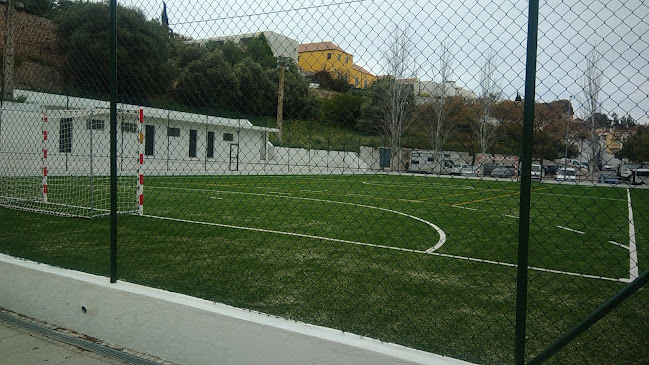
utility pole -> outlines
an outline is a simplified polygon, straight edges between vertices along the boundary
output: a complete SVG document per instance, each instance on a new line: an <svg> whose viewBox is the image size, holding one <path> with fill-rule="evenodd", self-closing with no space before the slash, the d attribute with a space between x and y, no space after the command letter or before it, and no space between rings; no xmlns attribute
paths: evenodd
<svg viewBox="0 0 649 365"><path fill-rule="evenodd" d="M282 133L283 111L284 85L285 78L284 73L284 68L289 65L292 61L292 59L288 57L279 56L277 60L278 64L279 72L278 102L277 117L277 129L279 130L277 133L278 142L281 143L282 141Z"/></svg>
<svg viewBox="0 0 649 365"><path fill-rule="evenodd" d="M15 0L7 0L6 4L6 30L4 42L3 68L2 83L2 100L13 100L14 82L14 45L15 23Z"/></svg>

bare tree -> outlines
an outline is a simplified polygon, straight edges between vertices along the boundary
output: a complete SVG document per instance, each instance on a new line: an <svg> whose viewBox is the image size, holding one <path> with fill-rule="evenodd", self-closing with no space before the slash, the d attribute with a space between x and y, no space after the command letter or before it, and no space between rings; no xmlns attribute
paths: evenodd
<svg viewBox="0 0 649 365"><path fill-rule="evenodd" d="M479 148L481 153L486 153L488 149L495 143L498 137L498 122L492 118L493 110L495 104L501 98L502 92L501 88L497 80L496 54L493 50L489 50L485 56L485 60L481 67L480 76L480 87L481 93L476 108L479 108L479 118L472 125L473 132L478 141Z"/></svg>
<svg viewBox="0 0 649 365"><path fill-rule="evenodd" d="M390 150L391 169L400 168L401 162L402 138L412 123L412 111L414 106L413 89L412 82L416 82L417 68L415 59L413 55L413 45L406 30L395 25L385 57L387 71L386 86L382 93L382 99L380 105L381 112L380 117L375 120L376 128L388 142Z"/></svg>
<svg viewBox="0 0 649 365"><path fill-rule="evenodd" d="M423 120L427 128L431 147L436 156L435 162L437 165L441 164L441 152L446 141L453 127L453 119L448 119L448 112L446 104L450 93L448 89L452 76L453 56L450 45L446 43L442 45L439 63L439 69L441 80L433 96L434 100L432 107L424 107Z"/></svg>
<svg viewBox="0 0 649 365"><path fill-rule="evenodd" d="M582 109L582 118L587 124L588 129L587 136L589 167L589 173L598 169L598 161L602 148L596 133L597 124L596 121L596 116L601 113L601 105L599 101L602 84L603 73L599 67L602 56L594 48L586 58L586 64L585 73L580 81L581 93L579 99Z"/></svg>

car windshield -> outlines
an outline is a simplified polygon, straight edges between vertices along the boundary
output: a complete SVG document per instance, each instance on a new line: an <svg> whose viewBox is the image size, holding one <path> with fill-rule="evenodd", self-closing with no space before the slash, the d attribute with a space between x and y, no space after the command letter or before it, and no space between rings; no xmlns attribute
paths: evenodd
<svg viewBox="0 0 649 365"><path fill-rule="evenodd" d="M532 171L541 171L541 166L539 165L532 165Z"/></svg>

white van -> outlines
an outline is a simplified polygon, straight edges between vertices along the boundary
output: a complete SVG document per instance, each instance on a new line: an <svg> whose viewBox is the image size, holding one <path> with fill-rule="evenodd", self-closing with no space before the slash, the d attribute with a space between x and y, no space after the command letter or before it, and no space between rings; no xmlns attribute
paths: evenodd
<svg viewBox="0 0 649 365"><path fill-rule="evenodd" d="M537 180L542 180L544 173L543 169L541 164L537 164L533 163L531 166L531 178Z"/></svg>
<svg viewBox="0 0 649 365"><path fill-rule="evenodd" d="M639 168L633 171L633 178L632 183L635 184L649 184L649 168Z"/></svg>

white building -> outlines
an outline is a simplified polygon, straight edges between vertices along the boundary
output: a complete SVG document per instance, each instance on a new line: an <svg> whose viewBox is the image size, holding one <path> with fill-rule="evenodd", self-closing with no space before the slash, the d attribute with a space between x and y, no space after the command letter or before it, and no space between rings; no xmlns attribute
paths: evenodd
<svg viewBox="0 0 649 365"><path fill-rule="evenodd" d="M364 172L370 167L354 152L332 151L277 147L268 141L269 134L278 129L255 126L246 119L234 119L118 103L118 133L117 137L118 169L120 174L129 174L136 170L139 154L143 154L143 171L147 175L272 174L294 173L299 174ZM15 90L15 97L26 97L26 103L6 102L0 112L0 175L37 176L42 174L44 147L48 152L46 163L51 176L109 175L109 103L105 101L19 90ZM142 144L139 143L139 109L143 113ZM47 130L48 140L43 142L43 130Z"/></svg>

